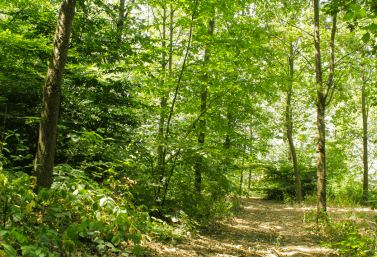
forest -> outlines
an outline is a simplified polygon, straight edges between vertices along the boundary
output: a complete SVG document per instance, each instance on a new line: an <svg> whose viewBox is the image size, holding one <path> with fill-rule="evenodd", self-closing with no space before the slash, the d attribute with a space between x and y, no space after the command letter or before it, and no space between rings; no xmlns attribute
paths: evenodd
<svg viewBox="0 0 377 257"><path fill-rule="evenodd" d="M377 145L377 94L376 71L377 2L372 0L47 0L1 0L0 5L0 256L267 256L377 256L377 213L373 210L377 205L376 149ZM308 250L298 249L305 236L314 245Z"/></svg>

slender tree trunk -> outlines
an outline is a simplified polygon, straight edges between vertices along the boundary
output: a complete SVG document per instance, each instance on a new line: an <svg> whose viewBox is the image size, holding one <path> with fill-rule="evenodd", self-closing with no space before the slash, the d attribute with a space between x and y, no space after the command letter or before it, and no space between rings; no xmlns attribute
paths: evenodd
<svg viewBox="0 0 377 257"><path fill-rule="evenodd" d="M227 113L228 118L227 127L227 133L225 139L225 148L229 149L231 146L231 141L230 136L232 129L232 123L233 125L232 119L232 115L230 110L228 110L228 115ZM231 108L229 107L228 107L229 109Z"/></svg>
<svg viewBox="0 0 377 257"><path fill-rule="evenodd" d="M317 195L318 199L317 206L317 210L320 217L323 213L327 211L326 204L326 176L325 165L326 161L325 156L325 108L324 104L318 104L317 109L317 121L318 131L317 152L318 156L317 179Z"/></svg>
<svg viewBox="0 0 377 257"><path fill-rule="evenodd" d="M158 129L158 140L159 144L157 148L158 162L157 167L158 175L158 179L159 183L162 183L165 171L165 159L164 148L162 144L162 142L164 135L165 113L165 109L167 102L167 98L164 96L161 97L160 106L161 108ZM162 40L162 47L165 48L166 46L166 8L164 8L163 17L163 22L162 27L163 25ZM164 79L161 82L163 86L165 82L166 64L166 55L164 49L162 52L162 71L164 75ZM161 189L160 185L158 190L157 195L159 195Z"/></svg>
<svg viewBox="0 0 377 257"><path fill-rule="evenodd" d="M5 134L6 126L7 110L7 106L6 106L4 115L3 124L3 128L1 142L0 155L2 154L4 147Z"/></svg>
<svg viewBox="0 0 377 257"><path fill-rule="evenodd" d="M250 159L253 160L252 155L253 157L252 153L253 149L252 150L253 136L252 123L250 123ZM249 171L248 186L249 191L251 187L251 179L252 173L252 169L250 166Z"/></svg>
<svg viewBox="0 0 377 257"><path fill-rule="evenodd" d="M362 77L363 82L362 89L362 107L363 127L363 159L364 171L363 176L364 174L363 185L363 200L365 204L368 200L368 118L366 104L367 99L366 94L366 88L365 90L366 82L365 77L363 72Z"/></svg>
<svg viewBox="0 0 377 257"><path fill-rule="evenodd" d="M332 19L333 23L332 26L330 44L330 63L329 76L324 90L322 78L321 56L320 51L319 19L319 0L314 0L314 24L315 32L314 36L315 46L315 65L316 79L317 101L317 128L318 132L317 149L317 160L318 158L317 174L317 222L319 218L326 218L326 214L327 209L326 202L326 176L325 139L325 109L327 104L326 101L328 95L332 88L332 92L329 101L331 101L331 96L335 89L333 86L333 79L335 67L334 54L335 50L334 46L337 18L337 13L333 14Z"/></svg>
<svg viewBox="0 0 377 257"><path fill-rule="evenodd" d="M123 30L124 20L125 4L125 0L120 0L120 4L119 19L117 25L118 38L118 42L121 42L121 39Z"/></svg>
<svg viewBox="0 0 377 257"><path fill-rule="evenodd" d="M301 182L300 173L298 167L296 152L293 140L293 136L292 135L293 131L292 112L291 97L293 89L294 70L293 47L292 43L291 42L290 49L289 65L290 77L289 88L287 92L286 118L287 134L287 139L289 144L290 150L290 154L293 165L295 177L296 185L296 192L297 202L300 203L302 202L302 195Z"/></svg>
<svg viewBox="0 0 377 257"><path fill-rule="evenodd" d="M245 147L244 145L244 150L242 160L241 176L240 177L240 186L239 190L241 196L243 192L242 188L243 184L243 183L244 163Z"/></svg>
<svg viewBox="0 0 377 257"><path fill-rule="evenodd" d="M55 154L57 130L60 102L60 96L61 86L64 69L66 63L69 45L70 33L75 12L76 0L63 0L61 6L58 17L52 54L46 77L46 80L43 92L43 101L38 143L34 169L34 175L37 179L37 185L35 189L36 193L38 191L38 187L51 188Z"/></svg>
<svg viewBox="0 0 377 257"><path fill-rule="evenodd" d="M197 157L195 171L195 184L196 192L200 194L201 192L202 175L203 165L203 161L202 156L198 155ZM203 77L204 82L202 83L201 104L201 113L205 112L205 111L207 107L207 102L208 92L207 87L208 73L206 72ZM200 130L198 138L198 142L203 145L205 141L206 119L202 118L199 123L199 128ZM208 31L208 35L212 36L214 31L214 18L210 18L209 22ZM205 49L204 64L205 65L210 59L210 52L208 44Z"/></svg>
<svg viewBox="0 0 377 257"><path fill-rule="evenodd" d="M166 148L162 145L162 140L164 140L164 128L165 124L166 116L165 110L167 105L167 99L164 95L162 98L161 96L160 107L161 109L160 114L159 125L158 132L159 130L158 138L159 144L157 149L158 161L157 170L158 168L158 177L159 183L162 183L165 175L166 164L165 166ZM170 6L170 31L169 40L170 42L168 63L169 77L170 79L171 75L172 67L173 45L173 35L174 31L173 22L173 18L174 12L172 4ZM167 19L166 11L165 7L163 15L163 32L162 47L165 48L166 46L166 17ZM164 74L164 78L162 84L166 83L166 55L164 51L162 53L162 69ZM157 196L159 196L161 191L161 186L159 186Z"/></svg>

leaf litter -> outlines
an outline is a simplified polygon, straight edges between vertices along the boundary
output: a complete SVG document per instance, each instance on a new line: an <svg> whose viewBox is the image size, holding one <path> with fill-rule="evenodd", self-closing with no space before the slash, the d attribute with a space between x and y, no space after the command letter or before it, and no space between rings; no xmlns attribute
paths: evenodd
<svg viewBox="0 0 377 257"><path fill-rule="evenodd" d="M334 250L329 249L319 246L320 242L327 239L315 233L304 224L303 218L308 211L313 211L316 207L306 207L301 205L278 203L258 198L253 198L241 197L241 208L234 217L224 221L215 221L204 228L199 230L196 236L187 240L168 245L161 243L152 242L148 244L149 252L144 256L164 256L168 257L179 256L209 256L218 257L223 256L250 257L255 256L272 257L285 256L300 257L329 256L338 256Z"/></svg>

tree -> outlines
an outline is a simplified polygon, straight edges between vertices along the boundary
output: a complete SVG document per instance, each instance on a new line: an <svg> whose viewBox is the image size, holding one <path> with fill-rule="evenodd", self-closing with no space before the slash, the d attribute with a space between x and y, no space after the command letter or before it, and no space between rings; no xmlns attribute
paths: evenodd
<svg viewBox="0 0 377 257"><path fill-rule="evenodd" d="M53 172L55 154L57 131L60 103L60 96L61 86L64 69L67 59L70 35L73 19L75 14L76 0L63 0L58 16L53 48L49 66L47 71L46 80L43 92L43 99L41 119L38 141L37 152L35 159L34 170L34 175L37 179L36 191L38 191L38 187L49 188L51 187L53 180L52 176Z"/></svg>
<svg viewBox="0 0 377 257"><path fill-rule="evenodd" d="M287 137L288 140L291 153L294 171L296 184L296 192L297 202L301 203L302 199L302 192L300 174L298 167L297 157L292 135L293 131L292 112L291 98L293 89L294 69L293 49L293 45L291 42L290 47L290 55L288 59L289 65L289 75L290 79L289 83L289 87L287 91L286 117Z"/></svg>
<svg viewBox="0 0 377 257"><path fill-rule="evenodd" d="M195 186L197 193L201 193L201 183L202 177L203 161L202 156L198 155L195 170ZM208 71L205 71L203 78L201 96L201 103L200 110L202 113L206 111L207 107L208 89L207 91L208 76L209 78ZM202 118L199 123L199 128L200 130L198 138L198 143L204 144L205 140L206 132L205 134L206 126L206 119ZM208 42L205 49L204 60L204 65L210 61L210 51ZM208 28L208 35L212 37L214 30L214 18L210 18Z"/></svg>
<svg viewBox="0 0 377 257"><path fill-rule="evenodd" d="M318 137L316 145L317 147L318 162L317 173L317 218L322 217L326 211L326 178L325 135L325 109L331 100L331 96L328 100L327 97L333 93L333 80L335 64L334 55L334 46L337 18L337 14L335 10L332 10L332 24L330 44L330 69L328 79L324 87L323 82L321 58L320 35L319 0L314 0L314 26L315 32L314 36L315 54L315 65L316 83L317 99L316 103L317 109L317 125Z"/></svg>

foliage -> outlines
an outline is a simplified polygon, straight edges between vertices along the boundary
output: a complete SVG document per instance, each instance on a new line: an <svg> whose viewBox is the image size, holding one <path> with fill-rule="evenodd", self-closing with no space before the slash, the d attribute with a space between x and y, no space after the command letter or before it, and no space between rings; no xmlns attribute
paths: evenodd
<svg viewBox="0 0 377 257"><path fill-rule="evenodd" d="M13 173L2 171L1 176L1 213L3 223L1 232L2 240L2 246L8 256L16 256L16 252L24 256L70 256L76 251L88 247L96 248L99 253L109 251L119 253L127 253L132 249L134 253L140 252L141 248L140 243L146 236L151 227L151 223L147 209L142 206L136 207L131 202L127 190L133 183L126 178L122 180L108 180L101 189L96 182L90 179L81 171L65 166L57 170L61 176L60 180L55 183L52 189L48 190L43 189L35 196L32 189L35 185L35 179L21 172ZM125 248L119 242L129 242L135 245L131 248ZM114 191L110 191L110 187L114 187Z"/></svg>
<svg viewBox="0 0 377 257"><path fill-rule="evenodd" d="M375 256L375 249L376 239L368 224L368 221L361 222L357 222L356 219L364 219L363 214L350 211L350 213L344 214L340 217L336 217L335 215L328 215L326 220L321 221L318 225L309 227L311 230L326 238L326 240L321 242L320 246L328 247L336 250L342 256ZM309 212L304 215L304 222L308 225L311 223L315 222L316 214L312 211ZM340 221L334 219L341 219Z"/></svg>
<svg viewBox="0 0 377 257"><path fill-rule="evenodd" d="M100 252L110 251L126 254L132 248L135 254L142 251L141 240L157 239L167 243L185 238L193 227L207 224L210 219L222 219L236 211L240 203L236 195L246 192L245 177L250 173L250 195L258 190L269 199L290 202L295 200L295 180L286 138L287 87L292 84L292 99L291 103L293 139L297 152L303 195L307 201L315 202L316 174L316 107L312 100L316 97L312 29L312 5L307 1L281 1L267 2L230 0L134 1L106 1L100 0L78 1L70 40L69 53L62 83L53 188L34 195L33 160L36 150L44 80L51 53L59 1L55 0L24 1L7 0L0 3L0 137L1 141L0 162L1 173L0 206L3 227L0 233L2 248L9 255L72 255L83 247L90 246ZM362 161L360 95L361 74L368 73L369 100L375 98L375 65L373 37L376 33L376 5L370 2L340 1L325 1L321 7L321 48L326 49L330 40L328 15L338 10L339 23L335 43L336 69L331 102L326 110L326 163L329 200L331 204L358 204L362 197ZM376 126L371 124L369 132L369 156L375 158ZM350 222L343 231L353 240L363 242L369 247L369 240L353 234L356 230ZM201 159L201 193L195 188L197 164ZM349 243L346 235L339 241L331 246L343 248ZM375 105L368 106L369 120L376 120ZM208 34L208 19L216 21L213 35ZM205 142L199 144L197 136L205 132ZM294 61L292 78L287 59ZM205 111L202 96L204 87L207 95ZM371 201L376 198L371 178ZM330 56L328 51L321 51L324 59ZM334 234L336 227L327 225ZM330 71L324 66L324 76Z"/></svg>
<svg viewBox="0 0 377 257"><path fill-rule="evenodd" d="M295 199L296 195L296 188L294 175L292 165L286 162L282 162L278 167L273 166L269 166L265 168L265 173L263 181L267 186L266 188L262 190L266 194L266 198L272 200L287 201L291 201ZM315 167L307 167L300 165L299 168L302 184L302 194L305 200L305 196L310 195L313 193L316 187L316 171Z"/></svg>

